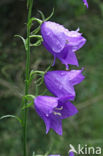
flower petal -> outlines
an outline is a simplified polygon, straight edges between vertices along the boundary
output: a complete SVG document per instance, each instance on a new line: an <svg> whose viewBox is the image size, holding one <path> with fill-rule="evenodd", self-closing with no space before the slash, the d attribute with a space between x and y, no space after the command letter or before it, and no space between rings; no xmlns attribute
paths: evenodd
<svg viewBox="0 0 103 156"><path fill-rule="evenodd" d="M52 51L52 52L59 53L65 46L66 42L66 38L67 38L64 32L65 31L69 31L63 27L64 26L58 24L54 22L46 21L48 22L43 22L43 24L41 26L41 33L44 41L44 45L48 45L46 47L50 48Z"/></svg>
<svg viewBox="0 0 103 156"><path fill-rule="evenodd" d="M74 88L70 82L68 80L66 76L62 75L63 72L63 74L67 74L67 73L65 70L64 72L60 71L50 71L52 72L47 72L44 76L44 80L47 87L50 92L54 95L60 98L63 97L69 97L67 98L71 97L75 97L75 92Z"/></svg>
<svg viewBox="0 0 103 156"><path fill-rule="evenodd" d="M35 105L36 108L40 110L39 111L45 114L46 115L50 115L48 114L52 113L53 109L58 105L58 98L47 96L37 96L34 101Z"/></svg>
<svg viewBox="0 0 103 156"><path fill-rule="evenodd" d="M36 111L40 117L44 120L46 127L46 134L47 134L51 126L49 125L51 125L51 121L49 117L55 107L57 107L58 103L58 98L54 97L44 96L39 96L35 98L34 102L34 106Z"/></svg>
<svg viewBox="0 0 103 156"><path fill-rule="evenodd" d="M84 4L84 6L85 4L88 9L88 4L87 0L83 0Z"/></svg>
<svg viewBox="0 0 103 156"><path fill-rule="evenodd" d="M70 82L71 82L73 86L78 84L82 82L84 79L85 78L83 74L82 76L82 73L83 69L81 70L73 70L69 71L68 78Z"/></svg>
<svg viewBox="0 0 103 156"><path fill-rule="evenodd" d="M51 115L50 119L51 123L50 124L50 128L52 128L57 134L62 135L62 120L60 119L61 118L55 115Z"/></svg>
<svg viewBox="0 0 103 156"><path fill-rule="evenodd" d="M69 156L74 156L74 153L73 152L69 152Z"/></svg>
<svg viewBox="0 0 103 156"><path fill-rule="evenodd" d="M86 43L86 39L82 36L82 34L78 32L78 30L74 31L69 31L68 34L68 46L71 46L72 47L72 51L74 51L74 52L78 50L82 47L84 47L82 46Z"/></svg>
<svg viewBox="0 0 103 156"><path fill-rule="evenodd" d="M60 107L58 108L62 107L64 108L60 111L61 115L61 119L64 119L74 115L78 113L78 111L76 107L69 101L63 101L65 102L61 101L63 102L59 101L58 107L56 108Z"/></svg>
<svg viewBox="0 0 103 156"><path fill-rule="evenodd" d="M66 46L61 52L61 53L56 54L56 57L60 60L61 60L62 63L66 65L70 64L73 65L79 66L77 58L75 54L72 49L72 47Z"/></svg>

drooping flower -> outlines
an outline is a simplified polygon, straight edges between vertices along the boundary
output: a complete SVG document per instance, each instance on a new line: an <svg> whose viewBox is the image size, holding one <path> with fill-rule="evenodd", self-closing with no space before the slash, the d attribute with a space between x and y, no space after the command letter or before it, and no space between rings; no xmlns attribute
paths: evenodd
<svg viewBox="0 0 103 156"><path fill-rule="evenodd" d="M87 0L83 0L84 4L84 6L85 4L88 9L88 4Z"/></svg>
<svg viewBox="0 0 103 156"><path fill-rule="evenodd" d="M77 109L73 104L66 100L60 101L62 100L58 100L60 99L56 97L44 96L37 96L34 101L34 103L35 109L39 116L44 120L46 127L46 132L47 134L50 129L50 128L54 130L54 131L60 135L62 135L62 120L71 116L75 115L78 111Z"/></svg>
<svg viewBox="0 0 103 156"><path fill-rule="evenodd" d="M84 78L84 76L82 74L82 70L73 70L69 71L51 71L47 72L44 76L44 79L46 86L51 93L57 97L62 98L63 98L63 97L68 99L69 97L69 100L74 100L75 96L74 84L75 85L76 85L80 83Z"/></svg>
<svg viewBox="0 0 103 156"><path fill-rule="evenodd" d="M83 34L79 33L79 29L75 31L70 31L62 26L63 25L58 24L54 22L46 21L48 22L44 22L41 26L41 32L43 39L43 44L49 52L53 54L54 58L54 62L55 64L55 59L57 58L63 63L61 64L65 64L67 69L68 69L68 64L70 64L78 66L78 61L74 52L78 50L85 44L86 40L82 35Z"/></svg>

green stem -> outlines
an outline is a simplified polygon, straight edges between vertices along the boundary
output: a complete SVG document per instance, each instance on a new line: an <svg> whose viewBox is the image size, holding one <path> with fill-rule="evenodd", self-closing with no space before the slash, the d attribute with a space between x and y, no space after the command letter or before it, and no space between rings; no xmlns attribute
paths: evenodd
<svg viewBox="0 0 103 156"><path fill-rule="evenodd" d="M30 24L28 24L31 17L32 8L33 4L33 0L30 0L29 4L28 13L27 28L27 41L26 56L26 73L25 88L25 96L28 95L29 89L29 83L28 83L30 71L30 36L29 38L30 34L30 26L31 28ZM23 148L24 154L22 155L27 156L26 143L27 145L27 108L25 108L25 110L23 112ZM24 107L28 106L27 105L27 102L29 102L25 99L24 103Z"/></svg>

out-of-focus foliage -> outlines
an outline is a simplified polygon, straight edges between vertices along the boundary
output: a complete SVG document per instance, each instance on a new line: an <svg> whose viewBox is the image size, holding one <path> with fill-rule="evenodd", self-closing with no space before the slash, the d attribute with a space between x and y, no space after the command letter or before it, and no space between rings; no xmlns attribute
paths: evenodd
<svg viewBox="0 0 103 156"><path fill-rule="evenodd" d="M43 122L34 111L33 107L29 109L28 130L28 155L31 156L34 150L38 154L43 154L47 152L55 154L56 153L67 155L69 148L69 144L73 144L76 148L78 144L93 146L98 146L103 147L103 126L102 122L103 116L103 98L102 94L103 90L103 27L103 0L88 0L89 4L89 10L84 6L82 0L40 0L36 1L34 0L33 16L40 17L40 16L37 10L42 10L47 17L51 13L53 6L55 9L55 14L51 20L62 24L70 30L80 28L80 30L87 39L87 44L81 50L77 52L78 60L79 58L80 67L84 67L84 74L86 78L81 84L76 87L77 96L75 101L73 103L79 108L79 113L74 117L67 119L63 121L63 136L59 136L52 131L47 135L45 133L45 127ZM8 114L20 114L19 110L21 106L21 95L23 95L24 87L25 63L25 51L21 41L14 38L14 34L19 34L25 37L26 29L26 18L27 14L26 5L25 1L21 0L0 0L0 116ZM21 132L21 128L18 122L14 119L9 119L0 120L0 156L22 156ZM50 64L53 59L51 55L42 47L36 48L31 50L31 69L37 69L44 70ZM52 69L65 69L65 65L61 65L60 61L57 61L55 67ZM32 95L35 91L35 83L32 83L31 90ZM42 93L46 87L43 85L40 89L40 93ZM33 28L37 26L34 22Z"/></svg>

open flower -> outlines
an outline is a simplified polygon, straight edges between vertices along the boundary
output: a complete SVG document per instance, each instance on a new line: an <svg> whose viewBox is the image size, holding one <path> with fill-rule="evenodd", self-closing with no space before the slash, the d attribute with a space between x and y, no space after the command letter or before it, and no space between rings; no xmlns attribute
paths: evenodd
<svg viewBox="0 0 103 156"><path fill-rule="evenodd" d="M84 6L85 4L88 9L88 4L87 0L83 0L84 4Z"/></svg>
<svg viewBox="0 0 103 156"><path fill-rule="evenodd" d="M43 39L43 44L49 52L53 54L54 58L54 64L57 57L64 65L65 63L67 70L68 68L68 64L70 64L78 66L78 61L74 52L78 50L85 44L86 40L82 35L82 34L78 32L79 30L79 29L75 31L70 31L62 26L63 25L58 24L54 22L46 21L48 22L43 22L43 24L41 26L41 32Z"/></svg>
<svg viewBox="0 0 103 156"><path fill-rule="evenodd" d="M74 84L75 85L76 85L80 83L84 78L84 77L81 72L83 71L81 70L72 70L70 71L51 71L47 72L44 76L44 79L46 86L51 93L56 96L60 98L64 98L63 97L68 99L68 97L70 101L70 99L73 100L74 100L75 96Z"/></svg>
<svg viewBox="0 0 103 156"><path fill-rule="evenodd" d="M62 120L71 116L75 115L78 111L74 105L68 101L64 100L65 101L58 100L60 99L56 97L44 96L37 96L34 101L34 103L35 109L39 116L44 120L46 127L46 132L47 134L51 127L57 134L62 135Z"/></svg>

